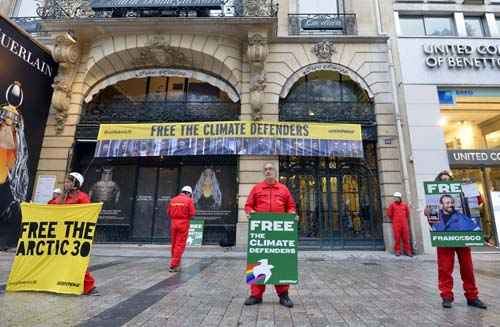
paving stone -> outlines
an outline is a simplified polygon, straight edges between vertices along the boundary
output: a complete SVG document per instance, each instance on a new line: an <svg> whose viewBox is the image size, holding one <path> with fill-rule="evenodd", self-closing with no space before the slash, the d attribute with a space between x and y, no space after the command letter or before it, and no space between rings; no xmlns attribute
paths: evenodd
<svg viewBox="0 0 500 327"><path fill-rule="evenodd" d="M6 293L1 290L7 279L14 253L0 253L0 260L0 326L59 326L92 325L98 316L103 319L98 326L118 326L117 321L123 321L123 326L205 326L253 326L401 326L406 327L419 326L471 326L500 327L500 256L475 256L476 278L479 286L481 299L490 306L486 311L468 307L463 296L458 268L455 272L455 302L452 310L442 309L437 287L436 263L432 257L426 256L401 260L382 254L358 252L301 254L299 265L300 283L291 286L289 294L296 305L291 309L280 306L273 287L268 287L261 305L243 306L250 291L243 278L245 260L241 253L225 253L205 251L189 253L183 263L185 267L201 265L209 258L210 262L204 269L194 270L188 279L167 271L168 256L164 253L153 249L127 247L118 249L99 246L100 254L94 254L90 262L101 296L70 296L28 292ZM123 302L131 304L130 311L123 311ZM124 321L123 315L131 316Z"/></svg>

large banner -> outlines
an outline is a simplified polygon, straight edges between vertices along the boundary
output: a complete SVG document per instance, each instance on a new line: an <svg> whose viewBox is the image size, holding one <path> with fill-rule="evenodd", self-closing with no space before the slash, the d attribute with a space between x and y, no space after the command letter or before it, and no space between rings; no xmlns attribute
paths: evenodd
<svg viewBox="0 0 500 327"><path fill-rule="evenodd" d="M96 223L102 204L58 205L45 205L22 203L21 208L23 217L21 226L22 234L19 240L16 254L7 285L7 291L43 291L70 294L82 294L84 277L89 261L90 254Z"/></svg>
<svg viewBox="0 0 500 327"><path fill-rule="evenodd" d="M102 124L99 131L95 157L128 157L161 156L216 155L270 155L363 157L363 152L361 126L356 124L328 124L266 121L224 121L217 122L172 123L158 124Z"/></svg>
<svg viewBox="0 0 500 327"><path fill-rule="evenodd" d="M49 53L7 19L0 16L0 168L0 247L15 246L20 224L20 216L19 203L28 200L31 195L52 94L52 85L57 72L57 65Z"/></svg>
<svg viewBox="0 0 500 327"><path fill-rule="evenodd" d="M484 246L483 233L481 229L480 204L483 201L480 194L474 184L457 181L449 182L424 182L426 198L426 208L424 212L427 218L431 228L431 241L433 246L438 247L459 247L480 246Z"/></svg>
<svg viewBox="0 0 500 327"><path fill-rule="evenodd" d="M245 272L247 284L296 284L298 281L298 265L297 261L298 255L297 245L298 241L298 222L295 214L263 213L252 213L249 222L249 227L247 253L247 268Z"/></svg>

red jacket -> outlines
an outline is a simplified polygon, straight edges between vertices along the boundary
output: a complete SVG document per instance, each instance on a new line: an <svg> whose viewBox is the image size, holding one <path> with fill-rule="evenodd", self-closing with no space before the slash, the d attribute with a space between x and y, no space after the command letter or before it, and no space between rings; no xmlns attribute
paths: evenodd
<svg viewBox="0 0 500 327"><path fill-rule="evenodd" d="M253 211L258 212L266 212L289 213L295 213L296 209L295 203L291 194L286 186L277 181L273 184L269 184L265 181L261 182L253 187L248 197L245 207L245 211L249 213Z"/></svg>
<svg viewBox="0 0 500 327"><path fill-rule="evenodd" d="M190 197L184 194L180 194L172 199L168 205L167 212L171 219L176 220L181 220L179 219L187 220L191 219L195 215L196 211L194 206L193 201Z"/></svg>
<svg viewBox="0 0 500 327"><path fill-rule="evenodd" d="M80 191L78 191L74 194L70 193L71 194L68 194L64 202L64 203L60 202L60 199L58 198L53 199L48 202L48 204L81 204L91 203L89 196L84 192Z"/></svg>
<svg viewBox="0 0 500 327"><path fill-rule="evenodd" d="M407 222L409 218L410 214L409 208L408 208L407 204L401 201L399 204L397 202L393 202L387 209L387 216L394 222Z"/></svg>

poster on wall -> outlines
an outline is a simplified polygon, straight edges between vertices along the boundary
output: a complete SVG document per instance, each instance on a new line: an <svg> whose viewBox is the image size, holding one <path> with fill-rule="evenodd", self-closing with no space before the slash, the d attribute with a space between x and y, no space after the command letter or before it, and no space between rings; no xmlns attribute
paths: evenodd
<svg viewBox="0 0 500 327"><path fill-rule="evenodd" d="M496 191L491 191L493 192L490 192L493 209L496 229L497 240L499 240L500 240L500 236L499 238L500 232L500 192ZM498 241L497 242L497 247L500 246L500 242Z"/></svg>
<svg viewBox="0 0 500 327"><path fill-rule="evenodd" d="M158 156L221 155L257 155L274 156L278 155L295 156L346 157L363 158L363 150L361 126L357 124L329 124L267 121L225 121L217 122L174 123L154 124L100 124L98 139L94 157L103 158Z"/></svg>
<svg viewBox="0 0 500 327"><path fill-rule="evenodd" d="M56 184L56 175L39 175L37 181L33 201L34 203L47 204L53 197L54 192Z"/></svg>
<svg viewBox="0 0 500 327"><path fill-rule="evenodd" d="M193 199L196 210L196 214L194 219L203 220L208 224L231 224L236 223L235 201L237 184L234 182L236 178L236 169L232 166L217 165L211 166L186 166L181 169L181 186L188 185L192 187L193 191Z"/></svg>
<svg viewBox="0 0 500 327"><path fill-rule="evenodd" d="M0 82L0 248L15 246L20 223L20 202L29 200L32 190L51 100L53 90L52 86L58 67L50 53L39 45L13 23L0 15Z"/></svg>
<svg viewBox="0 0 500 327"><path fill-rule="evenodd" d="M437 247L459 247L480 246L484 246L484 239L481 227L481 220L479 206L480 199L479 198L471 185L458 181L451 182L424 182L426 201L426 206L424 213L428 220L431 231L431 238L432 246Z"/></svg>
<svg viewBox="0 0 500 327"><path fill-rule="evenodd" d="M92 203L102 202L103 206L99 216L98 225L129 225L130 221L132 206L132 201L134 193L136 169L134 166L122 165L104 166L92 166L88 171L86 177L86 181L83 187L84 191L88 193Z"/></svg>

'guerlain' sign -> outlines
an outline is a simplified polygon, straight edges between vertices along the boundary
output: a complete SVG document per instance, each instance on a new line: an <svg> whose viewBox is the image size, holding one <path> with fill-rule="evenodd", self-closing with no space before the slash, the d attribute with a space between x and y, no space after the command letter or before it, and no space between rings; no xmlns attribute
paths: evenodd
<svg viewBox="0 0 500 327"><path fill-rule="evenodd" d="M438 69L443 66L456 70L473 69L500 69L500 45L494 45L490 44L474 46L466 44L423 44L422 49L425 56L425 63L428 68L434 69Z"/></svg>

